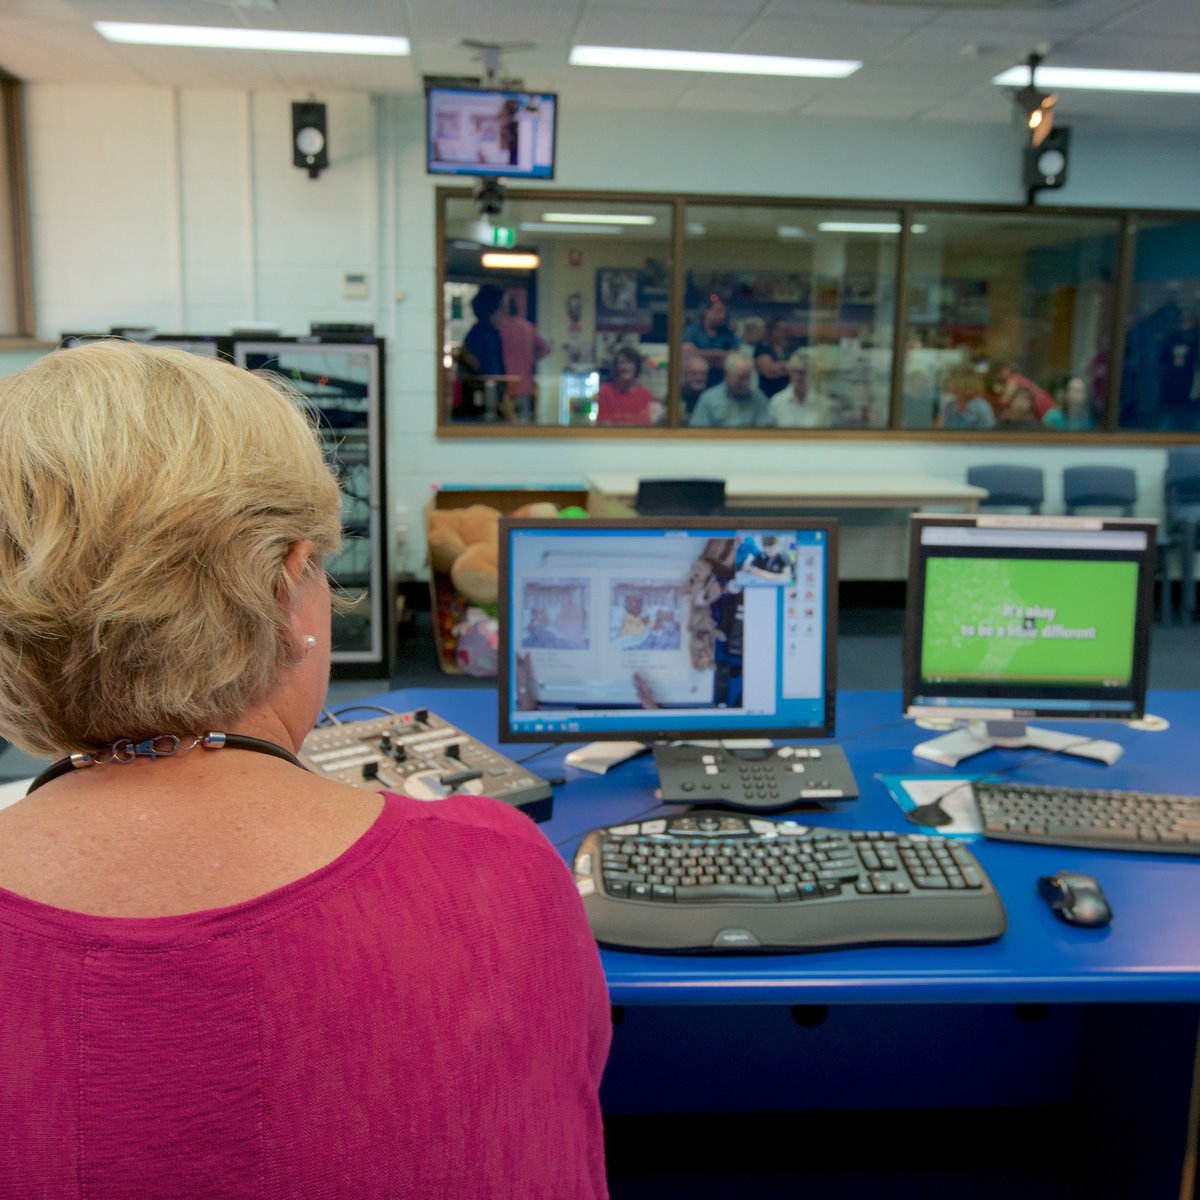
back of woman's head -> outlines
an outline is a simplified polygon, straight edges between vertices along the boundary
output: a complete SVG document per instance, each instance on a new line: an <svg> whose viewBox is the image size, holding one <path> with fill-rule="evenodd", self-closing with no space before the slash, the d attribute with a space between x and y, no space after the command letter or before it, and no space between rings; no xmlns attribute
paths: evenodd
<svg viewBox="0 0 1200 1200"><path fill-rule="evenodd" d="M114 342L61 351L0 382L0 732L34 754L102 746L124 736L197 732L226 725L267 697L297 654L284 603L293 586L284 559L297 541L311 539L318 557L339 545L340 496L310 426L294 399L251 372L182 352Z"/></svg>

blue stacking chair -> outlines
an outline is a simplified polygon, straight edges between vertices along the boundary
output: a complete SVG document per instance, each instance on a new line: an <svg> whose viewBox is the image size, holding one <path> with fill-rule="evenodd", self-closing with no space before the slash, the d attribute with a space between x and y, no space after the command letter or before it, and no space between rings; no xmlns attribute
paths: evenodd
<svg viewBox="0 0 1200 1200"><path fill-rule="evenodd" d="M981 508L1003 508L1022 507L1034 514L1040 514L1044 496L1043 469L1009 464L970 466L967 471L967 483L984 488L988 491L988 497L980 502Z"/></svg>
<svg viewBox="0 0 1200 1200"><path fill-rule="evenodd" d="M1137 499L1136 473L1132 468L1103 465L1081 465L1065 468L1063 472L1063 494L1066 514L1075 515L1085 509L1115 509L1122 516L1133 517ZM1157 544L1156 574L1160 582L1159 617L1164 623L1172 620L1170 569L1170 552L1175 542L1164 523L1160 523Z"/></svg>
<svg viewBox="0 0 1200 1200"><path fill-rule="evenodd" d="M1200 446L1189 446L1168 450L1167 466L1164 478L1164 502L1166 531L1179 548L1181 563L1182 611L1184 621L1191 621L1195 608L1195 574L1194 561L1200 527Z"/></svg>

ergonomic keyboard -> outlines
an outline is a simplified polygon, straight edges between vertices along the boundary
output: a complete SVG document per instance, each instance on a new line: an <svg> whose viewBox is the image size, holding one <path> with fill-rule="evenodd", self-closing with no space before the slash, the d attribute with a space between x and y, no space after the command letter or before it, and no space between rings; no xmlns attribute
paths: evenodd
<svg viewBox="0 0 1200 1200"><path fill-rule="evenodd" d="M694 810L685 814L596 829L585 835L574 858L574 874L594 936L601 945L624 949L685 953L792 952L876 944L930 944L980 942L998 939L1008 923L1000 897L973 855L961 843L924 835L808 827L790 819L773 820L718 811Z"/></svg>
<svg viewBox="0 0 1200 1200"><path fill-rule="evenodd" d="M1097 849L1200 856L1200 797L1149 793L1126 790L1092 789L997 782L976 781L973 786L985 837L998 840Z"/></svg>

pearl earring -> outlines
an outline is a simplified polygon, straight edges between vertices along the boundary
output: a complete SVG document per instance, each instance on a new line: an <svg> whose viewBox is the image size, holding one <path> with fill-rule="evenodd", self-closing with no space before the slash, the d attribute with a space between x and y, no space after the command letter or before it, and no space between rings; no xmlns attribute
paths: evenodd
<svg viewBox="0 0 1200 1200"><path fill-rule="evenodd" d="M304 636L304 643L306 648L306 652L315 649L318 643L315 635L309 634Z"/></svg>

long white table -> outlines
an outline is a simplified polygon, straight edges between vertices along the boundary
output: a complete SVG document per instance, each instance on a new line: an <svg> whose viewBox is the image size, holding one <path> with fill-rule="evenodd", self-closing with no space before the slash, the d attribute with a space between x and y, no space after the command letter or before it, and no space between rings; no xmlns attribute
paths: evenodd
<svg viewBox="0 0 1200 1200"><path fill-rule="evenodd" d="M731 475L726 478L726 504L730 508L744 507L777 506L782 509L845 508L923 509L949 507L968 512L977 511L979 502L989 494L984 488L932 476L911 474L881 476L868 474L814 474L800 471L783 475ZM586 476L589 488L603 496L632 505L637 493L638 475L622 473L597 473Z"/></svg>
<svg viewBox="0 0 1200 1200"><path fill-rule="evenodd" d="M837 473L817 474L800 471L787 474L733 475L726 477L726 508L734 516L740 509L794 513L831 510L843 513L840 543L839 574L842 579L905 579L907 572L907 514L926 509L975 512L988 490L961 482L920 474L877 475ZM625 473L597 473L586 476L590 492L589 511L596 515L616 515L631 510L637 494L638 475ZM867 509L891 515L870 519Z"/></svg>

